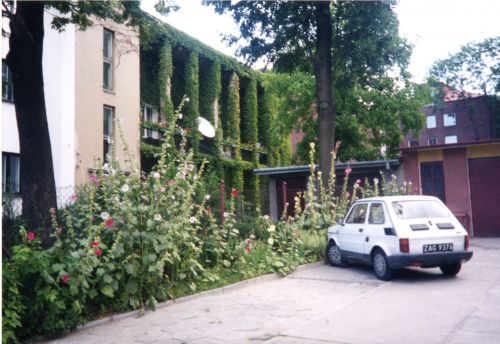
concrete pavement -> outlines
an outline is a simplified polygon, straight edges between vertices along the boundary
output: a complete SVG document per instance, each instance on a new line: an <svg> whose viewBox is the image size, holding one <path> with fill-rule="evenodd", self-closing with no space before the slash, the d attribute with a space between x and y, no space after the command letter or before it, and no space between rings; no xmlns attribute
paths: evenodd
<svg viewBox="0 0 500 344"><path fill-rule="evenodd" d="M436 269L412 269L400 271L393 282L383 282L376 279L370 268L356 265L343 269L319 264L300 270L285 278L277 278L270 276L235 287L222 289L186 299L179 303L169 303L164 307L140 317L130 316L114 321L102 321L95 326L84 328L51 343L248 343L429 343L500 343L500 238L490 239L472 239L473 259L463 266L457 278L446 278Z"/></svg>

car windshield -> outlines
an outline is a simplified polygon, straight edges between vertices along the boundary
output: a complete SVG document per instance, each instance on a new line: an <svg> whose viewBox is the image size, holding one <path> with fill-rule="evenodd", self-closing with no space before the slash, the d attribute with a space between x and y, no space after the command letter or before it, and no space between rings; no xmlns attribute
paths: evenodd
<svg viewBox="0 0 500 344"><path fill-rule="evenodd" d="M429 200L413 200L411 201L400 201L392 202L393 208L397 215L401 219L429 218L450 217L446 209L442 204L437 201Z"/></svg>

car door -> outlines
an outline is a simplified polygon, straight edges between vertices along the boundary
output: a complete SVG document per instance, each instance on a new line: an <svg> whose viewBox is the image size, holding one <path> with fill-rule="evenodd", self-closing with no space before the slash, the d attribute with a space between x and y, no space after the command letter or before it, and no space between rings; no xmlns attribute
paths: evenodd
<svg viewBox="0 0 500 344"><path fill-rule="evenodd" d="M369 258L373 246L377 245L386 248L390 248L392 251L392 246L397 245L397 238L387 211L383 202L371 202L369 209L367 222L365 226L364 237L364 249L365 257Z"/></svg>
<svg viewBox="0 0 500 344"><path fill-rule="evenodd" d="M362 259L364 252L364 227L366 222L368 206L368 203L359 203L354 205L353 205L343 225L339 231L339 246L341 250L345 252L346 256L353 259Z"/></svg>

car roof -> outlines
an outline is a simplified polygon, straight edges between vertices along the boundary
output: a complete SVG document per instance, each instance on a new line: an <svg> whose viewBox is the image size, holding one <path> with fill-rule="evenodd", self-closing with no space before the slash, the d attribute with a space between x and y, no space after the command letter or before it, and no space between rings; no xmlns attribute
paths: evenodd
<svg viewBox="0 0 500 344"><path fill-rule="evenodd" d="M396 201L415 201L432 200L434 201L439 199L433 196L417 195L404 195L400 196L380 196L360 199L355 202L356 203L361 202L365 202L378 201L388 203Z"/></svg>

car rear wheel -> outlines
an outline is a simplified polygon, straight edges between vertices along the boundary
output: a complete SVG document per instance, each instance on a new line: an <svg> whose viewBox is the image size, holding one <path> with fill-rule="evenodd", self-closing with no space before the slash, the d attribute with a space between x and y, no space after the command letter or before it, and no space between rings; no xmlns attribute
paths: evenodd
<svg viewBox="0 0 500 344"><path fill-rule="evenodd" d="M328 243L326 255L329 263L333 266L339 267L343 267L347 266L347 264L343 259L342 261L341 252L338 246L332 241Z"/></svg>
<svg viewBox="0 0 500 344"><path fill-rule="evenodd" d="M386 255L382 250L378 249L373 253L372 260L372 264L376 277L381 280L388 281L392 279L394 271L388 264Z"/></svg>
<svg viewBox="0 0 500 344"><path fill-rule="evenodd" d="M447 276L455 276L460 272L461 268L461 262L455 262L457 263L445 264L439 266L439 267L443 274Z"/></svg>

